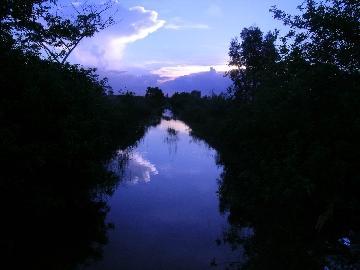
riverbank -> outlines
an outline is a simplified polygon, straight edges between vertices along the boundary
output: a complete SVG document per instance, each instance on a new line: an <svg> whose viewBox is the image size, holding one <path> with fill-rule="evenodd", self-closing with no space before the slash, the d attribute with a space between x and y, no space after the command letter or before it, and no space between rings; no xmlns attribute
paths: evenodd
<svg viewBox="0 0 360 270"><path fill-rule="evenodd" d="M359 111L355 104L358 100L358 93L349 87L345 91L337 93L338 99L328 96L317 96L316 101L311 97L299 103L298 97L291 94L293 101L289 100L290 96L277 99L279 103L265 104L262 99L246 104L222 95L209 97L197 97L189 93L175 94L171 99L172 108L176 117L189 125L194 136L204 140L218 151L218 164L224 167L219 186L220 210L230 214L229 220L233 226L224 237L223 242L239 247L244 246L250 259L247 265L250 269L263 269L268 267L272 269L320 269L328 265L344 265L357 268L359 253L357 249L359 242L359 199L356 192L359 188L357 162L359 144L355 136L359 132L356 119ZM241 237L242 227L252 227L256 233L249 239ZM353 97L350 107L344 104L344 95ZM319 110L319 103L326 107L325 111ZM292 106L284 106L285 99ZM351 244L345 246L342 239ZM343 108L335 110L331 108Z"/></svg>
<svg viewBox="0 0 360 270"><path fill-rule="evenodd" d="M105 82L98 79L91 70L68 64L62 65L14 51L1 51L1 64L0 83L3 89L0 101L0 141L1 164L0 203L3 217L1 234L3 253L6 259L2 264L9 265L8 269L30 268L35 269L73 269L89 257L100 257L102 248L106 242L109 225L105 221L108 209L105 198L112 193L118 181L107 169L105 165L118 149L124 149L136 143L150 126L158 122L163 109L142 97L137 97L129 93L118 96L112 95Z"/></svg>

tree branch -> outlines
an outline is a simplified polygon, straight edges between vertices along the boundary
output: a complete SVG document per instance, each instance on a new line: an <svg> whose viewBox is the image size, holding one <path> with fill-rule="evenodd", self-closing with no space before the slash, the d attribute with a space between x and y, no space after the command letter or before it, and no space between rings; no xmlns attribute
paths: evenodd
<svg viewBox="0 0 360 270"><path fill-rule="evenodd" d="M66 54L61 62L61 64L64 64L69 56L72 52L78 45L80 42L85 36L81 36L76 42L73 46Z"/></svg>
<svg viewBox="0 0 360 270"><path fill-rule="evenodd" d="M43 42L40 42L39 45L44 48L47 54L53 58L53 61L54 59L57 63L61 63L60 62L57 55L50 50Z"/></svg>

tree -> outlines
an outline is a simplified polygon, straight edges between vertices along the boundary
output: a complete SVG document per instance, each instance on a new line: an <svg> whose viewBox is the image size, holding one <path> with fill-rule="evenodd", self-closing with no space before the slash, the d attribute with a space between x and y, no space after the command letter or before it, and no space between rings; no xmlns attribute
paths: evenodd
<svg viewBox="0 0 360 270"><path fill-rule="evenodd" d="M351 72L358 72L360 67L360 2L357 0L328 0L322 1L306 0L298 8L302 14L293 16L282 11L273 6L271 10L274 14L274 18L280 20L291 29L287 36L283 37L284 47L284 51L290 54L301 54L309 63L313 64L320 63L334 65L343 70Z"/></svg>
<svg viewBox="0 0 360 270"><path fill-rule="evenodd" d="M111 14L109 13L114 2L110 0L100 4L94 4L86 1L78 7L73 4L59 6L58 0L34 0L28 1L22 0L18 1L10 0L5 0L0 12L1 26L0 28L1 32L0 37L2 41L25 52L30 52L39 55L44 52L52 61L64 64L67 60L69 56L84 38L93 36L97 32L106 28L114 24L114 20Z"/></svg>
<svg viewBox="0 0 360 270"><path fill-rule="evenodd" d="M146 91L145 97L146 101L147 99L151 105L151 106L155 107L160 108L165 104L165 98L164 94L160 88L158 87L148 87Z"/></svg>
<svg viewBox="0 0 360 270"><path fill-rule="evenodd" d="M192 90L194 91L190 91L192 92L190 93L192 97L197 98L199 98L197 99L201 98L201 91L197 90Z"/></svg>
<svg viewBox="0 0 360 270"><path fill-rule="evenodd" d="M147 98L156 99L164 99L164 95L162 91L159 87L148 87L146 91L145 97Z"/></svg>
<svg viewBox="0 0 360 270"><path fill-rule="evenodd" d="M230 58L229 65L235 67L227 73L233 82L233 87L229 90L233 96L247 102L253 100L256 89L258 88L263 78L273 73L276 63L279 59L279 54L275 44L276 43L278 31L269 32L264 36L263 32L258 27L252 27L248 28L244 28L240 35L241 42L238 38L234 38L231 42L229 50L229 56Z"/></svg>

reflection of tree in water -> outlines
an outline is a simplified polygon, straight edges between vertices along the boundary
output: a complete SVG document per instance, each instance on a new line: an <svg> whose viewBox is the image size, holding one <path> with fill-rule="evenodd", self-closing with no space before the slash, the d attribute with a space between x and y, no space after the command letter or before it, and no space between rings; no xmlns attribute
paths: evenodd
<svg viewBox="0 0 360 270"><path fill-rule="evenodd" d="M239 251L240 256L238 261L227 264L228 269L359 269L359 226L358 211L356 207L349 208L339 205L335 212L334 205L322 208L327 205L320 193L316 197L306 196L297 190L288 190L289 194L279 193L270 186L271 180L267 184L259 182L262 176L251 170L245 166L241 166L232 160L227 160L225 164L219 188L220 206L222 212L229 212L229 221L231 228L223 234L222 240L218 240L218 244L226 244ZM211 264L221 269L225 266L215 260Z"/></svg>
<svg viewBox="0 0 360 270"><path fill-rule="evenodd" d="M150 182L151 176L156 175L159 173L155 165L148 160L144 158L143 154L133 150L134 149L130 148L124 151L118 151L116 156L111 160L108 167L111 172L122 182L126 181L135 184L141 182Z"/></svg>
<svg viewBox="0 0 360 270"><path fill-rule="evenodd" d="M130 148L123 151L124 150L118 150L114 158L109 162L108 167L109 171L110 171L120 180L124 179L124 177L126 173L126 169L129 163L130 156L132 149Z"/></svg>
<svg viewBox="0 0 360 270"><path fill-rule="evenodd" d="M3 258L1 268L6 269L69 270L80 267L102 258L102 248L107 242L107 231L113 226L106 222L106 216L109 209L106 200L115 190L119 178L110 173L103 162L112 156L94 151L89 155L73 156L69 155L64 158L66 152L61 148L55 148L58 154L53 157L46 156L44 160L36 160L38 152L34 152L22 160L17 157L17 161L9 162L8 167L1 171L0 196L1 224L0 239ZM125 166L127 159L124 154L119 170ZM10 266L4 268L5 264Z"/></svg>
<svg viewBox="0 0 360 270"><path fill-rule="evenodd" d="M107 241L107 229L112 226L106 223L105 219L108 209L105 199L106 193L111 191L114 186L114 178L100 167L93 168L84 166L77 166L73 168L58 166L54 171L48 170L42 170L30 176L31 181L6 185L5 192L1 191L2 209L2 223L1 240L5 259L2 263L10 265L10 269L74 269L80 264L85 263L89 260L101 259L102 247ZM98 184L91 181L98 179Z"/></svg>
<svg viewBox="0 0 360 270"><path fill-rule="evenodd" d="M169 155L172 156L176 155L177 151L177 143L179 140L178 131L173 128L169 127L168 126L166 136L164 140L164 142L168 144L169 148Z"/></svg>

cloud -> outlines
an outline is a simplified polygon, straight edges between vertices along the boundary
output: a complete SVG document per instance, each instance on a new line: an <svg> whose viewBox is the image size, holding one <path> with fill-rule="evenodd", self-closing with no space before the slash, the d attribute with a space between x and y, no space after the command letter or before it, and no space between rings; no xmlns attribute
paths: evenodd
<svg viewBox="0 0 360 270"><path fill-rule="evenodd" d="M161 28L165 24L165 20L158 20L158 12L151 10L147 10L143 7L139 6L134 6L136 7L129 8L129 17L120 22L126 27L121 28L126 31L121 32L119 37L116 37L114 41L123 44L131 43L144 38ZM120 36L124 33L125 35Z"/></svg>
<svg viewBox="0 0 360 270"><path fill-rule="evenodd" d="M101 77L105 76L109 78L109 84L112 86L116 93L120 90L126 91L127 90L133 91L137 94L144 95L147 87L152 86L152 87L159 86L166 94L172 94L176 91L187 92L194 90L194 89L201 90L204 95L208 94L225 92L231 84L231 80L227 77L224 77L224 69L228 69L222 65L213 66L218 69L217 71L209 66L197 66L202 68L194 68L194 70L206 70L202 72L193 73L175 78L161 77L160 75L148 73L145 73L141 75L136 75L126 72L120 72L98 71L98 73Z"/></svg>
<svg viewBox="0 0 360 270"><path fill-rule="evenodd" d="M151 177L159 174L159 172L154 164L149 161L150 160L145 159L142 153L136 151L132 152L119 150L116 156L111 161L108 165L108 169L116 175L123 181L132 182L130 183L136 184L140 182L144 182L146 183L151 181Z"/></svg>
<svg viewBox="0 0 360 270"><path fill-rule="evenodd" d="M166 23L164 27L165 29L174 30L197 29L202 30L210 29L209 25L200 23L190 23L185 21L181 18L177 17L174 17L170 22Z"/></svg>
<svg viewBox="0 0 360 270"><path fill-rule="evenodd" d="M211 70L213 67L216 71L223 72L230 70L229 66L225 64L221 64L223 65L215 65L211 66L205 65L182 65L166 67L163 67L159 69L153 71L150 73L158 75L166 80L171 80L181 76L184 76L189 75L194 73L205 72Z"/></svg>
<svg viewBox="0 0 360 270"><path fill-rule="evenodd" d="M124 74L120 74L117 76L108 76L109 78L109 82L114 88L114 90L120 90L124 92L129 91L134 91L139 94L145 94L147 87L153 87L158 86L159 80L159 76L155 75L140 75Z"/></svg>
<svg viewBox="0 0 360 270"><path fill-rule="evenodd" d="M97 35L83 43L74 51L73 58L75 62L85 65L98 67L109 70L119 70L121 66L121 60L126 46L132 43L145 38L158 30L164 26L166 22L163 20L159 19L159 14L153 10L148 10L141 6L137 6L127 9L119 7L119 11L117 15L119 22L115 25L97 34Z"/></svg>
<svg viewBox="0 0 360 270"><path fill-rule="evenodd" d="M203 95L210 95L214 93L218 94L226 91L232 82L229 78L224 76L224 72L217 72L213 67L209 71L196 73L179 77L173 80L163 82L159 84L160 88L164 90L167 94L172 94L176 92L189 92L196 89L201 91Z"/></svg>
<svg viewBox="0 0 360 270"><path fill-rule="evenodd" d="M130 156L129 161L127 169L127 176L129 177L125 177L125 179L132 182L133 183L137 183L140 181L146 182L150 182L152 174L153 175L158 175L159 173L157 169L154 164L144 158L141 154L137 152L134 152L130 154Z"/></svg>
<svg viewBox="0 0 360 270"><path fill-rule="evenodd" d="M158 127L163 130L168 130L169 128L174 130L177 132L184 134L189 134L191 131L190 127L188 126L184 123L180 121L176 120L167 120L163 119Z"/></svg>
<svg viewBox="0 0 360 270"><path fill-rule="evenodd" d="M192 29L200 29L198 30L205 29L210 29L210 27L208 25L204 24L184 24L168 23L170 24L166 24L164 28L166 29L175 30Z"/></svg>

